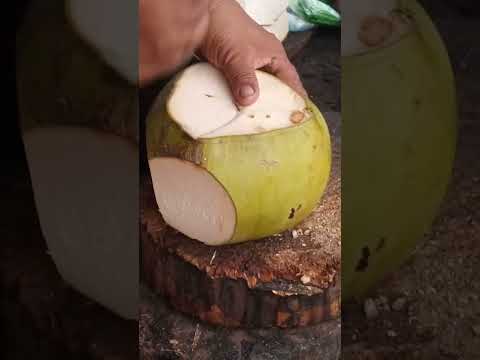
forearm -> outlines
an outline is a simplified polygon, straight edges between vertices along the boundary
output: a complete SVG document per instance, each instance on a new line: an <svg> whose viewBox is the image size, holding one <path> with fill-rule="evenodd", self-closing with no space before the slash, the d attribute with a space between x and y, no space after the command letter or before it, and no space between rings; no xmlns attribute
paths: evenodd
<svg viewBox="0 0 480 360"><path fill-rule="evenodd" d="M178 66L192 56L193 52L199 47L208 29L208 15L210 0L140 0L139 5L139 20L140 24L139 43L139 76L140 86L156 78L174 70Z"/></svg>

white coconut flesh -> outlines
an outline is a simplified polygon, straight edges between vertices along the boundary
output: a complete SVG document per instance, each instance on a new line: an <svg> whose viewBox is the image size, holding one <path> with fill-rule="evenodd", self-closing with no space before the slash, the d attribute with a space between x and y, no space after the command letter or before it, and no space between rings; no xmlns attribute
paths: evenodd
<svg viewBox="0 0 480 360"><path fill-rule="evenodd" d="M309 116L305 99L276 77L261 71L256 72L260 93L258 100L252 105L240 108L235 105L229 86L221 72L207 63L198 63L186 69L178 79L174 90L167 103L168 112L172 119L193 139L252 134L256 134L288 127L302 121Z"/></svg>
<svg viewBox="0 0 480 360"><path fill-rule="evenodd" d="M247 14L267 31L276 36L279 41L284 41L288 34L289 30L288 15L287 11L288 1L278 1L250 0L236 0Z"/></svg>
<svg viewBox="0 0 480 360"><path fill-rule="evenodd" d="M24 142L34 193L35 201L42 231L52 257L65 281L84 294L123 317L133 319L137 317L138 309L138 211L138 152L132 143L122 138L85 128L75 127L50 127L31 130L24 133Z"/></svg>
<svg viewBox="0 0 480 360"><path fill-rule="evenodd" d="M219 245L228 241L234 234L236 222L236 211L230 196L217 180L206 170L192 163L174 158L154 158L149 161L150 171L159 176L153 176L153 186L159 209L166 223L190 237L212 245Z"/></svg>
<svg viewBox="0 0 480 360"><path fill-rule="evenodd" d="M413 23L409 17L409 14L402 11L401 1L397 0L365 0L363 1L342 1L340 5L342 14L342 47L341 51L343 56L349 56L368 52L394 43L413 30Z"/></svg>
<svg viewBox="0 0 480 360"><path fill-rule="evenodd" d="M286 10L288 6L288 0L243 0L239 1L241 5L249 16L260 25L265 26L271 25L275 23L281 16Z"/></svg>

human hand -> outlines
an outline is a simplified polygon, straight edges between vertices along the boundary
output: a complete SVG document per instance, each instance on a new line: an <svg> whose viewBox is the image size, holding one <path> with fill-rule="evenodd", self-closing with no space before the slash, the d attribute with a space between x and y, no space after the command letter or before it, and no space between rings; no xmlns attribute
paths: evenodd
<svg viewBox="0 0 480 360"><path fill-rule="evenodd" d="M294 89L301 95L306 97L307 95L296 70L289 60L281 42L276 37L265 30L246 14L237 2L233 0L210 0L208 27L205 37L198 52L209 62L223 72L231 88L233 96L239 106L248 106L255 102L259 95L259 87L255 73L255 69L262 69L276 76Z"/></svg>
<svg viewBox="0 0 480 360"><path fill-rule="evenodd" d="M190 58L195 50L204 38L208 28L208 12L209 0L178 0L174 1L164 0L139 0L139 16L140 20L139 35L139 79L140 85L147 83L162 75L172 71Z"/></svg>

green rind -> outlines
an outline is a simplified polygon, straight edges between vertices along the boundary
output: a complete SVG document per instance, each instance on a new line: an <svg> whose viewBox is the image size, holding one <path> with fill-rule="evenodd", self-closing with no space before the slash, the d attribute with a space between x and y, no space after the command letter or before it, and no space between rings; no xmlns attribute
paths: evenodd
<svg viewBox="0 0 480 360"><path fill-rule="evenodd" d="M168 112L166 105L175 85L178 76L176 76L162 89L147 117L146 124L146 129L147 149L148 159L159 157L173 157L192 162L201 166L203 159L203 144L193 139L185 133L175 121L173 121Z"/></svg>
<svg viewBox="0 0 480 360"><path fill-rule="evenodd" d="M173 80L160 94L147 120L147 148L149 159L165 156L172 156L193 162L209 171L227 191L235 205L237 216L235 233L228 243L234 243L258 239L292 228L306 218L318 203L326 187L330 172L331 162L331 144L327 125L321 114L314 104L309 101L308 106L313 115L301 124L291 127L254 135L243 135L193 140L169 117L165 104L174 84Z"/></svg>
<svg viewBox="0 0 480 360"><path fill-rule="evenodd" d="M456 98L452 71L446 50L435 28L422 8L414 1L402 1L402 7L407 8L414 18L416 30L392 46L366 54L342 58L342 98L347 99L343 104L342 193L342 291L344 299L362 296L389 273L399 267L411 254L430 226L441 204L451 177L456 145Z"/></svg>
<svg viewBox="0 0 480 360"><path fill-rule="evenodd" d="M233 200L237 211L237 225L235 234L229 243L235 243L262 238L294 227L308 216L317 204L325 189L329 177L331 162L331 146L327 126L317 109L315 117L298 126L257 135L230 137L205 141L205 157L207 161L203 164L224 186ZM294 213L292 218L292 208Z"/></svg>

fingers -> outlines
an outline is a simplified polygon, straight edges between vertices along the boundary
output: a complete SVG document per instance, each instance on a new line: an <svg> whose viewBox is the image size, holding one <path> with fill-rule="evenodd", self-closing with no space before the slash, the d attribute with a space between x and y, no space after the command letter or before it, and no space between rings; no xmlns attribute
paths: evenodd
<svg viewBox="0 0 480 360"><path fill-rule="evenodd" d="M255 72L256 67L248 63L245 55L244 60L236 59L225 65L222 70L229 84L236 103L241 106L247 106L252 104L259 98L259 87ZM263 69L277 77L288 85L300 95L308 99L308 95L293 64L286 58L273 58Z"/></svg>
<svg viewBox="0 0 480 360"><path fill-rule="evenodd" d="M275 57L263 68L268 72L269 72L277 77L288 85L299 94L307 99L308 95L305 89L295 68L288 59L286 55L281 57Z"/></svg>
<svg viewBox="0 0 480 360"><path fill-rule="evenodd" d="M259 93L259 87L255 72L255 67L242 60L236 59L222 67L223 72L229 84L236 103L241 106L247 106L253 104L258 99Z"/></svg>

